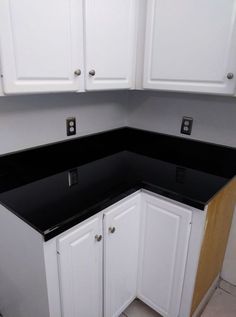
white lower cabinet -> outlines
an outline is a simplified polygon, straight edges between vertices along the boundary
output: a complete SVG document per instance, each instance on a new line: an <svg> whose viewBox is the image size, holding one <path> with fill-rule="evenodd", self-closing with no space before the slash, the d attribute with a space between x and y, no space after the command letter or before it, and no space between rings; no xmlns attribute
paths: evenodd
<svg viewBox="0 0 236 317"><path fill-rule="evenodd" d="M101 238L102 238L102 217L100 213L74 230L63 236L58 240L60 287L61 287L61 295L62 317L102 317L102 256L103 246Z"/></svg>
<svg viewBox="0 0 236 317"><path fill-rule="evenodd" d="M191 225L191 211L149 195L143 194L142 227L140 251L140 261L138 293L138 297L144 302L158 312L163 316L173 317L177 317L179 313L187 254Z"/></svg>
<svg viewBox="0 0 236 317"><path fill-rule="evenodd" d="M60 236L57 240L62 317L118 317L127 306L137 297L165 317L177 317L179 313L185 270L192 215L191 210L145 193L138 192L110 207Z"/></svg>
<svg viewBox="0 0 236 317"><path fill-rule="evenodd" d="M104 308L105 310L104 317L112 317L119 316L126 307L136 298L137 292L138 259L139 249L140 215L140 197L139 195L123 203L116 206L105 212L104 223L104 235L105 241L104 266L105 290L104 299L105 303Z"/></svg>

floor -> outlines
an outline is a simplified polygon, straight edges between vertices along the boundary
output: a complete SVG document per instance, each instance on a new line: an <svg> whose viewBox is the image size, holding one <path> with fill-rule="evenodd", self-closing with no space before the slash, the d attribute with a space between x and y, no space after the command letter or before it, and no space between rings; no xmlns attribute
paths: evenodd
<svg viewBox="0 0 236 317"><path fill-rule="evenodd" d="M201 316L202 317L236 317L236 286L234 286L222 280L219 286L215 292L213 296L209 302Z"/></svg>
<svg viewBox="0 0 236 317"><path fill-rule="evenodd" d="M220 283L219 288L217 288L213 296L209 302L201 316L202 317L236 317L236 287L222 280ZM161 317L161 316L139 300L137 298L119 317Z"/></svg>
<svg viewBox="0 0 236 317"><path fill-rule="evenodd" d="M161 317L161 315L160 315L154 311L149 307L140 301L141 300L135 299L131 304L120 316L121 317Z"/></svg>

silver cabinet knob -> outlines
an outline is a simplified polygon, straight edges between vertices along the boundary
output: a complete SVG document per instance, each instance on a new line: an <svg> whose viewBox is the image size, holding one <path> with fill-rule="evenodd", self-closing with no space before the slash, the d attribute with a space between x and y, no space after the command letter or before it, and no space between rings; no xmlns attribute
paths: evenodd
<svg viewBox="0 0 236 317"><path fill-rule="evenodd" d="M100 242L102 239L102 235L96 235L95 238L96 241Z"/></svg>
<svg viewBox="0 0 236 317"><path fill-rule="evenodd" d="M232 73L228 73L227 76L228 79L230 80L234 78L234 74Z"/></svg>
<svg viewBox="0 0 236 317"><path fill-rule="evenodd" d="M109 232L113 234L116 230L116 228L114 227L109 227Z"/></svg>
<svg viewBox="0 0 236 317"><path fill-rule="evenodd" d="M93 69L89 71L89 75L91 76L95 76L96 73L95 70L94 71Z"/></svg>
<svg viewBox="0 0 236 317"><path fill-rule="evenodd" d="M74 71L74 75L76 76L80 76L81 75L81 71L82 70L78 69Z"/></svg>

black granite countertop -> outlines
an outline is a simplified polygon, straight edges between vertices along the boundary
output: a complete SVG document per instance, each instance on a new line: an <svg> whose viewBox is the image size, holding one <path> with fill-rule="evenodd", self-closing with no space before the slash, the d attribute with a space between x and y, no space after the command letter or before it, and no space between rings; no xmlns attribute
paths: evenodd
<svg viewBox="0 0 236 317"><path fill-rule="evenodd" d="M41 233L46 241L118 201L122 198L142 188L202 210L214 196L220 190L236 175L236 149L149 132L128 128L124 128L87 137L78 138L73 140L5 156L0 158L0 203Z"/></svg>

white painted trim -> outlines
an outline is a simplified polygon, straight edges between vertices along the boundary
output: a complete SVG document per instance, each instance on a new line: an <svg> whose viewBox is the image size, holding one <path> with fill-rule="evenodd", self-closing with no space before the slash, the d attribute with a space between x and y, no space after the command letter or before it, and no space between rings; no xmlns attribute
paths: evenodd
<svg viewBox="0 0 236 317"><path fill-rule="evenodd" d="M213 282L211 286L208 290L201 302L197 308L192 316L193 317L200 317L206 306L209 301L213 295L215 291L218 286L220 280L220 276L219 274Z"/></svg>
<svg viewBox="0 0 236 317"><path fill-rule="evenodd" d="M49 316L52 317L60 317L62 316L61 309L61 298L60 294L59 275L58 265L57 252L56 239L52 239L54 240L48 240L50 241L44 243L44 259L46 275L47 289L48 294L49 312Z"/></svg>
<svg viewBox="0 0 236 317"><path fill-rule="evenodd" d="M204 211L200 211L200 210L193 212L192 223L192 229L190 235L189 247L188 252L183 289L182 293L181 304L179 314L180 317L189 317L191 312L192 299L194 292L197 273L201 249L205 231L205 225L207 210L207 206Z"/></svg>

